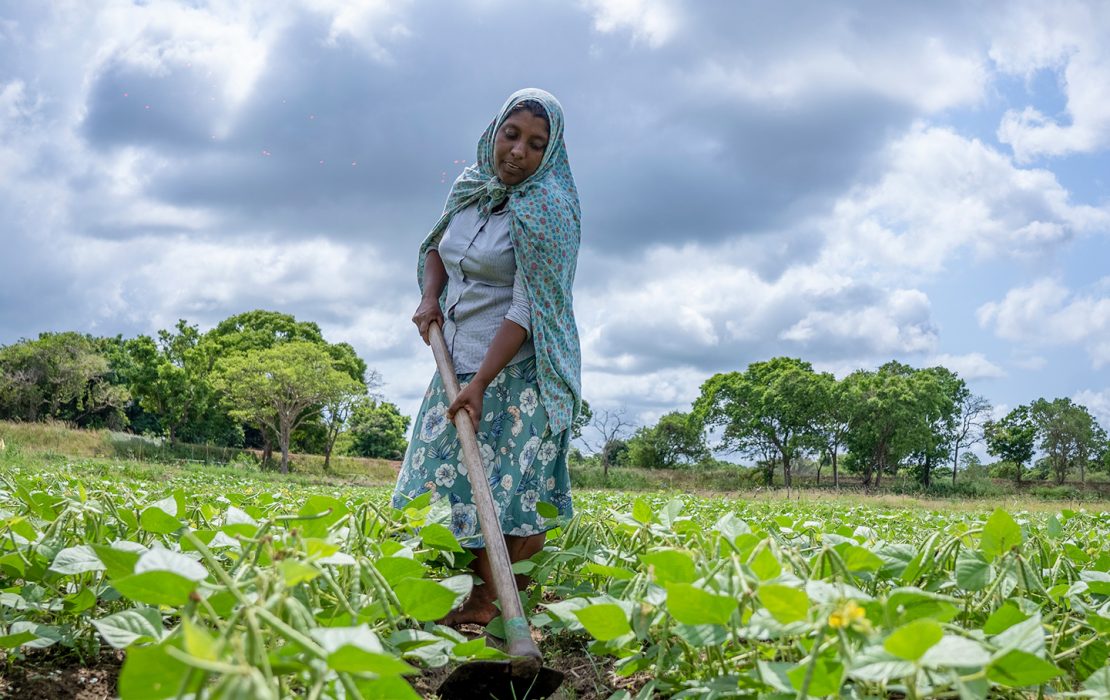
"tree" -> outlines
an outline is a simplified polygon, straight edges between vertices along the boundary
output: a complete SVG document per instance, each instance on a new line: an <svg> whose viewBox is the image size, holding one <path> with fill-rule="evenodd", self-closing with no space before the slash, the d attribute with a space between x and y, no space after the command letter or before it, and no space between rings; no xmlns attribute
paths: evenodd
<svg viewBox="0 0 1110 700"><path fill-rule="evenodd" d="M325 405L346 393L363 390L358 381L338 367L327 349L313 342L291 341L261 350L253 350L222 359L218 365L217 386L224 392L233 417L263 427L277 436L282 455L280 468L283 473L288 473L290 435L305 420L318 416Z"/></svg>
<svg viewBox="0 0 1110 700"><path fill-rule="evenodd" d="M851 427L853 417L852 406L846 394L845 383L837 381L832 373L820 373L818 377L816 386L819 405L820 409L816 423L816 435L821 451L832 466L834 487L839 487L839 474L838 465L839 451L845 440ZM817 483L820 484L820 461L817 473Z"/></svg>
<svg viewBox="0 0 1110 700"><path fill-rule="evenodd" d="M891 462L895 461L893 447L897 431L906 421L912 411L912 391L908 381L913 368L891 361L873 372L859 369L844 379L845 397L853 407L854 415L853 429L847 436L847 445L853 456L853 461L863 472L863 486L880 485L882 473Z"/></svg>
<svg viewBox="0 0 1110 700"><path fill-rule="evenodd" d="M592 419L590 425L598 439L591 442L582 439L592 451L600 454L603 471L603 478L607 479L609 468L616 462L620 452L628 448L624 439L632 429L632 423L627 417L624 409L611 410L603 409L592 413Z"/></svg>
<svg viewBox="0 0 1110 700"><path fill-rule="evenodd" d="M116 340L96 338L74 332L42 333L36 340L24 340L0 349L0 417L31 421L53 419L71 422L83 427L98 425L121 427L126 423L124 409L131 395L119 382L108 356L109 351Z"/></svg>
<svg viewBox="0 0 1110 700"><path fill-rule="evenodd" d="M965 386L956 398L956 407L958 412L951 436L951 444L953 471L952 476L952 484L956 483L960 454L961 449L969 449L984 439L983 426L992 411L992 404L985 398L971 393Z"/></svg>
<svg viewBox="0 0 1110 700"><path fill-rule="evenodd" d="M754 456L764 455L772 447L782 466L785 486L790 487L792 462L802 450L815 444L821 412L821 383L810 364L799 359L780 357L764 362L751 363L744 373L733 372L715 375L702 385L700 395L694 405L694 417L703 426L722 428L721 447Z"/></svg>
<svg viewBox="0 0 1110 700"><path fill-rule="evenodd" d="M179 439L181 430L189 423L200 423L216 404L205 361L197 349L201 336L199 329L182 319L178 321L174 331L160 330L158 343L148 336L141 335L127 342L126 348L130 361L127 379L131 391L143 410L154 416L172 444ZM204 431L193 429L191 437L195 438Z"/></svg>
<svg viewBox="0 0 1110 700"><path fill-rule="evenodd" d="M407 446L407 432L411 419L401 414L397 406L392 403L365 397L354 405L349 422L348 431L352 438L351 454L367 457L397 460L402 459Z"/></svg>
<svg viewBox="0 0 1110 700"><path fill-rule="evenodd" d="M1021 484L1023 468L1032 458L1035 452L1035 443L1037 435L1037 426L1033 421L1029 407L1023 405L1011 410L1003 419L996 421L987 421L984 425L984 433L988 453L1000 459L1014 464L1016 470L1015 481Z"/></svg>
<svg viewBox="0 0 1110 700"><path fill-rule="evenodd" d="M1032 420L1037 426L1040 448L1044 453L1057 484L1062 484L1073 467L1079 471L1081 482L1085 482L1087 462L1096 451L1104 433L1093 417L1085 407L1073 403L1070 399L1062 398L1049 402L1042 398L1032 403L1030 409Z"/></svg>
<svg viewBox="0 0 1110 700"><path fill-rule="evenodd" d="M935 465L947 459L951 442L957 423L958 401L962 395L968 393L966 383L950 370L939 366L915 371L911 379L917 411L917 418L909 427L909 436L912 452L918 455L918 482L928 488L932 483L932 472Z"/></svg>
<svg viewBox="0 0 1110 700"><path fill-rule="evenodd" d="M593 419L593 413L589 404L586 400L582 400L578 414L574 418L571 427L572 432L571 437L572 441L581 439L583 430L590 425Z"/></svg>
<svg viewBox="0 0 1110 700"><path fill-rule="evenodd" d="M640 427L628 442L629 460L634 466L652 468L673 468L681 464L697 462L708 457L709 453L700 425L687 414L679 412L673 412L663 415L654 427Z"/></svg>
<svg viewBox="0 0 1110 700"><path fill-rule="evenodd" d="M203 336L197 351L204 357L209 371L214 370L218 363L228 358L293 342L305 342L325 348L334 361L335 367L357 381L363 381L367 373L367 365L357 355L351 346L345 343L331 344L326 342L318 325L312 322L297 321L292 315L266 310L252 310L225 319ZM318 422L323 414L319 412L301 423L302 430L310 430L318 438L315 442L321 449L326 449L327 429ZM269 461L275 436L266 428L255 425L260 431L264 463Z"/></svg>

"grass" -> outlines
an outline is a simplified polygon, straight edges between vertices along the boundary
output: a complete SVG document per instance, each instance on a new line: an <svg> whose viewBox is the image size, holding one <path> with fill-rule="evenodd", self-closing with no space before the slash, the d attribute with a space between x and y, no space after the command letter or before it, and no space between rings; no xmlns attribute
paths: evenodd
<svg viewBox="0 0 1110 700"><path fill-rule="evenodd" d="M255 450L183 443L170 445L155 439L101 429L76 429L59 422L27 423L0 421L0 441L4 446L0 454L33 456L53 461L71 459L99 459L110 458L139 463L155 463L184 466L215 465L232 465L250 470L261 471L261 452ZM329 471L324 470L324 456L309 454L292 454L290 471L294 474L333 478L345 478L366 483L392 483L396 478L396 463L388 460L332 455Z"/></svg>

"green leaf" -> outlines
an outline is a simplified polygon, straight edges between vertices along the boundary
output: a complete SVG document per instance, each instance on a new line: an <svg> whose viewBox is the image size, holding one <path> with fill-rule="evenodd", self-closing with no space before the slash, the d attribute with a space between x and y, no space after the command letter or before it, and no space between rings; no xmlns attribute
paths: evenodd
<svg viewBox="0 0 1110 700"><path fill-rule="evenodd" d="M105 565L108 576L113 579L123 578L132 574L139 557L137 552L123 550L118 548L105 545L95 544L91 545L101 562Z"/></svg>
<svg viewBox="0 0 1110 700"><path fill-rule="evenodd" d="M137 642L159 641L165 634L161 615L154 608L138 608L124 611L91 621L106 642L115 649L124 649Z"/></svg>
<svg viewBox="0 0 1110 700"><path fill-rule="evenodd" d="M845 669L842 663L833 658L822 656L817 658L813 665L813 671L806 695L811 697L837 696L843 680ZM786 673L794 690L801 691L810 665L809 659L805 659Z"/></svg>
<svg viewBox="0 0 1110 700"><path fill-rule="evenodd" d="M332 497L320 495L313 495L308 498L297 514L304 516L311 516L328 513L321 517L297 522L297 526L306 537L325 538L330 527L349 513L344 502Z"/></svg>
<svg viewBox="0 0 1110 700"><path fill-rule="evenodd" d="M871 551L862 546L848 544L841 551L841 546L837 547L849 571L878 571L884 564L883 560Z"/></svg>
<svg viewBox="0 0 1110 700"><path fill-rule="evenodd" d="M978 641L957 635L945 634L940 641L926 651L921 660L924 665L935 668L976 668L984 666L990 661L990 655Z"/></svg>
<svg viewBox="0 0 1110 700"><path fill-rule="evenodd" d="M1020 622L1027 620L1029 616L1025 614L1011 601L1007 601L990 615L982 628L984 633L988 635L995 635Z"/></svg>
<svg viewBox="0 0 1110 700"><path fill-rule="evenodd" d="M55 557L51 565L50 570L63 575L74 575L94 571L102 571L106 568L90 545L79 545L61 550Z"/></svg>
<svg viewBox="0 0 1110 700"><path fill-rule="evenodd" d="M941 627L936 621L929 619L918 619L897 629L889 635L883 644L884 649L890 653L900 658L912 661L918 660L932 647L940 641L943 636L943 631Z"/></svg>
<svg viewBox="0 0 1110 700"><path fill-rule="evenodd" d="M682 583L692 583L695 578L695 565L693 560L687 552L671 549L648 553L640 556L640 560L652 570L656 582L663 586L673 582Z"/></svg>
<svg viewBox="0 0 1110 700"><path fill-rule="evenodd" d="M1046 530L1049 537L1053 539L1058 539L1064 536L1065 532L1061 523L1055 514L1049 516L1046 525Z"/></svg>
<svg viewBox="0 0 1110 700"><path fill-rule="evenodd" d="M353 645L345 645L327 656L327 663L332 669L343 672L366 673L372 673L385 676L409 675L419 673L417 669L397 658L383 653L371 652Z"/></svg>
<svg viewBox="0 0 1110 700"><path fill-rule="evenodd" d="M180 606L185 604L196 587L196 582L168 571L149 571L114 580L112 584L120 594L131 600L152 605L161 605Z"/></svg>
<svg viewBox="0 0 1110 700"><path fill-rule="evenodd" d="M183 633L183 648L191 656L201 659L212 661L218 658L216 640L204 629L196 624L188 617L183 617L182 623Z"/></svg>
<svg viewBox="0 0 1110 700"><path fill-rule="evenodd" d="M756 575L762 581L770 580L779 576L783 570L781 564L768 547L763 547L749 562L749 566Z"/></svg>
<svg viewBox="0 0 1110 700"><path fill-rule="evenodd" d="M22 631L14 634L0 635L0 649L13 649L38 639L37 635L29 631Z"/></svg>
<svg viewBox="0 0 1110 700"><path fill-rule="evenodd" d="M142 646L138 645L129 649L119 679L118 691L121 700L158 700L177 697L179 692L187 695L197 692L205 680L203 674L192 674L192 680L183 686L187 676L191 674L192 668L181 661L169 655L165 650L168 645L179 649L181 644L168 640L158 645Z"/></svg>
<svg viewBox="0 0 1110 700"><path fill-rule="evenodd" d="M654 519L654 514L651 507L642 497L638 497L633 503L632 514L633 519L642 524L650 524Z"/></svg>
<svg viewBox="0 0 1110 700"><path fill-rule="evenodd" d="M667 586L666 606L669 612L679 622L692 625L709 624L726 624L732 614L737 608L737 602L732 597L708 592L687 583L674 583Z"/></svg>
<svg viewBox="0 0 1110 700"><path fill-rule="evenodd" d="M628 614L619 605L612 603L604 603L592 605L573 612L589 633L599 640L605 642L618 638L630 633L632 630L628 620Z"/></svg>
<svg viewBox="0 0 1110 700"><path fill-rule="evenodd" d="M764 606L777 621L784 624L805 620L810 604L807 594L802 590L778 584L766 584L759 587L757 593Z"/></svg>
<svg viewBox="0 0 1110 700"><path fill-rule="evenodd" d="M395 588L398 599L405 614L419 621L436 620L445 616L453 608L456 597L456 592L436 582L424 579L409 578L402 581Z"/></svg>
<svg viewBox="0 0 1110 700"><path fill-rule="evenodd" d="M66 612L73 614L78 614L92 608L96 603L97 597L95 592L90 588L84 588L79 592L65 597L64 606Z"/></svg>
<svg viewBox="0 0 1110 700"><path fill-rule="evenodd" d="M140 518L140 523L143 529L155 534L167 534L175 532L182 527L181 521L166 512L160 508L155 506L151 506L142 511Z"/></svg>
<svg viewBox="0 0 1110 700"><path fill-rule="evenodd" d="M994 660L988 668L987 675L990 680L1001 685L1018 688L1042 684L1062 674L1062 669L1032 653L1015 649Z"/></svg>
<svg viewBox="0 0 1110 700"><path fill-rule="evenodd" d="M1092 673L1082 684L1083 689L1093 694L1094 697L1102 699L1110 698L1110 666L1106 666Z"/></svg>
<svg viewBox="0 0 1110 700"><path fill-rule="evenodd" d="M320 575L320 571L314 566L292 559L285 559L280 562L279 568L284 580L286 587L293 587L301 583L308 582L313 580Z"/></svg>
<svg viewBox="0 0 1110 700"><path fill-rule="evenodd" d="M969 591L977 591L985 589L992 579L992 569L990 563L978 552L966 550L961 550L957 559L955 570L957 584L963 589Z"/></svg>
<svg viewBox="0 0 1110 700"><path fill-rule="evenodd" d="M537 513L542 517L549 520L552 519L557 519L559 516L559 509L553 504L541 501L537 503Z"/></svg>
<svg viewBox="0 0 1110 700"><path fill-rule="evenodd" d="M384 557L372 562L375 567L391 587L395 587L402 580L408 578L423 578L426 569L421 563L409 558L399 557Z"/></svg>
<svg viewBox="0 0 1110 700"><path fill-rule="evenodd" d="M1023 540L1021 528L1008 513L1001 509L996 509L985 524L980 542L980 549L990 561L1020 545Z"/></svg>
<svg viewBox="0 0 1110 700"><path fill-rule="evenodd" d="M421 696L414 691L411 685L398 675L384 676L370 680L356 680L355 682L364 700L420 700Z"/></svg>
<svg viewBox="0 0 1110 700"><path fill-rule="evenodd" d="M627 568L604 565L593 562L589 562L584 565L583 569L585 572L619 580L628 580L634 578L635 573Z"/></svg>
<svg viewBox="0 0 1110 700"><path fill-rule="evenodd" d="M433 523L426 526L420 530L421 539L426 546L443 551L460 552L464 551L451 531L446 527L437 523Z"/></svg>

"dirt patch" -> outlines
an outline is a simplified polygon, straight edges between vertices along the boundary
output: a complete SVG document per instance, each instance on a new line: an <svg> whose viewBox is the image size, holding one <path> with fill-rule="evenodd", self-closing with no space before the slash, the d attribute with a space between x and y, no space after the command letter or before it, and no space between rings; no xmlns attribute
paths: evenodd
<svg viewBox="0 0 1110 700"><path fill-rule="evenodd" d="M633 695L652 678L649 674L642 673L626 678L616 675L614 671L615 660L610 657L598 657L590 654L587 647L591 640L582 635L567 635L551 636L538 629L533 629L532 634L544 657L544 665L564 673L563 685L551 696L551 700L599 700L610 697L616 691L626 689ZM424 698L437 698L436 690L454 669L454 664L443 668L426 670L421 676L412 679L412 684ZM483 628L473 625L461 625L458 630L471 639L484 635ZM505 650L504 641L485 634L488 646Z"/></svg>
<svg viewBox="0 0 1110 700"><path fill-rule="evenodd" d="M0 673L0 698L26 700L106 700L117 696L117 681L124 658L123 651L103 650L91 664L81 664L79 659L71 654L63 655L46 651L27 655L27 659L12 664L10 670Z"/></svg>

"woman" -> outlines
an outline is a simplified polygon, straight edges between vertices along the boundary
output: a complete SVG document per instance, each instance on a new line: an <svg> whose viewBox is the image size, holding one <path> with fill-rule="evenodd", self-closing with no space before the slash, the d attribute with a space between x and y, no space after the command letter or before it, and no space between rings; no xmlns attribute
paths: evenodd
<svg viewBox="0 0 1110 700"><path fill-rule="evenodd" d="M478 430L478 440L512 562L527 559L542 549L546 532L572 516L567 458L571 424L580 404L580 351L571 295L580 237L579 203L563 140L563 112L557 100L544 90L526 89L511 95L478 143L477 164L467 167L454 183L443 214L419 249L418 273L423 298L412 319L427 344L430 323L440 323L463 389L449 406L439 375L434 377L419 411L392 502L398 509L423 492L433 491L433 500L448 499L453 533L476 556L471 565L482 581L463 606L444 619L444 624L474 623L484 625L497 615L492 575L454 425L449 424L458 410L467 410ZM553 504L559 517L549 519L539 515L540 503Z"/></svg>

